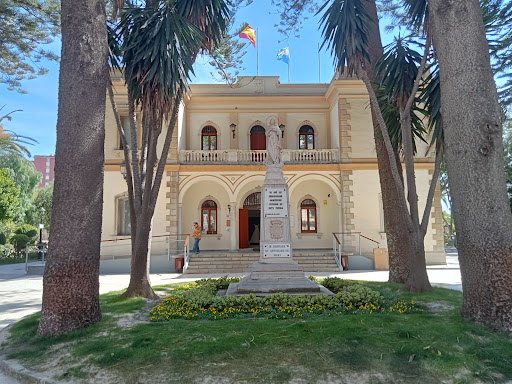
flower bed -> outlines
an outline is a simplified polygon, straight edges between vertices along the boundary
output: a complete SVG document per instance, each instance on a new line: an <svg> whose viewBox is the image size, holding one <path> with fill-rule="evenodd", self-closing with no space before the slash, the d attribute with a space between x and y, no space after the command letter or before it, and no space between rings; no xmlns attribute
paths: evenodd
<svg viewBox="0 0 512 384"><path fill-rule="evenodd" d="M204 279L197 282L195 286L189 284L177 288L172 295L150 311L150 320L154 322L166 321L177 318L184 319L198 319L215 320L233 318L259 318L278 319L305 318L319 315L334 316L353 314L396 313L400 314L424 311L417 307L414 301L397 300L387 303L378 291L371 289L362 283L338 278L328 278L319 282L336 293L331 296L323 294L314 296L298 295L291 295L278 293L263 297L258 297L253 294L241 296L216 296L218 289L226 289L229 283L238 281L238 279L225 277L220 279Z"/></svg>

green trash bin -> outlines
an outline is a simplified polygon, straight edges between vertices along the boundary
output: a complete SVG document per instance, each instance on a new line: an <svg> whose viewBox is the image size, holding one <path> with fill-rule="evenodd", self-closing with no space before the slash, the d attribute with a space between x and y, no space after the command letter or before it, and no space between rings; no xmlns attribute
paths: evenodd
<svg viewBox="0 0 512 384"><path fill-rule="evenodd" d="M183 272L184 262L184 258L175 258L175 272L177 273L181 273Z"/></svg>

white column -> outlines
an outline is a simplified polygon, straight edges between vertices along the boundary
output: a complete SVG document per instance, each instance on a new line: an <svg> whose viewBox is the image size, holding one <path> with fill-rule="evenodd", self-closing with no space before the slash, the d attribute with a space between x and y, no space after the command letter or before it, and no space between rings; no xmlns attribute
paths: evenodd
<svg viewBox="0 0 512 384"><path fill-rule="evenodd" d="M237 244L238 238L237 213L237 209L236 202L230 202L231 211L230 212L230 241L231 239L230 246L230 251L236 251L238 250L238 246Z"/></svg>

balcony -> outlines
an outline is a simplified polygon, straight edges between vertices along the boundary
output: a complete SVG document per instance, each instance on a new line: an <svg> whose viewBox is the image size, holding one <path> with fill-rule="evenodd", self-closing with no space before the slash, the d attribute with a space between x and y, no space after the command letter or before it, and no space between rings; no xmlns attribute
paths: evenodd
<svg viewBox="0 0 512 384"><path fill-rule="evenodd" d="M267 150L229 150L214 150L210 151L192 150L180 150L179 159L180 164L263 164L267 155ZM339 149L295 150L283 149L281 153L284 164L330 164L339 162Z"/></svg>

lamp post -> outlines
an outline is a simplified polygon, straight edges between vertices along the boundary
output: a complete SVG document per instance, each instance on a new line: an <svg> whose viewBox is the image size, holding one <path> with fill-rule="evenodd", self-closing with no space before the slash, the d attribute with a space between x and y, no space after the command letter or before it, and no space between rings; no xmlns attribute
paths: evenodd
<svg viewBox="0 0 512 384"><path fill-rule="evenodd" d="M281 130L282 134L282 138L284 138L284 134L285 126L284 124L280 124L279 127Z"/></svg>
<svg viewBox="0 0 512 384"><path fill-rule="evenodd" d="M43 260L43 253L44 255L43 249L43 245L42 238L44 226L43 221L43 215L45 211L45 210L42 206L40 209L41 214L41 218L39 227L40 231L40 235L38 247L39 251L38 255L38 259Z"/></svg>
<svg viewBox="0 0 512 384"><path fill-rule="evenodd" d="M235 138L236 127L236 124L232 123L230 125L231 131L232 129L233 139Z"/></svg>

